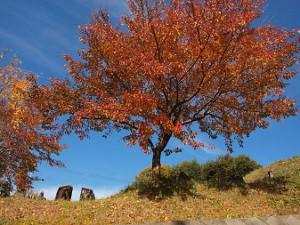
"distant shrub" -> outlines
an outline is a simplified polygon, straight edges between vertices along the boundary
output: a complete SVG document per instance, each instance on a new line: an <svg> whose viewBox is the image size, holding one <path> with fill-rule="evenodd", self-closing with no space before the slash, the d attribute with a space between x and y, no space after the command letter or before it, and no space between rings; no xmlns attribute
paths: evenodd
<svg viewBox="0 0 300 225"><path fill-rule="evenodd" d="M256 161L251 159L250 157L244 155L240 155L235 158L234 157L235 167L236 173L235 174L238 180L240 179L242 182L243 180L242 178L247 174L259 168L261 168L261 164L260 166Z"/></svg>
<svg viewBox="0 0 300 225"><path fill-rule="evenodd" d="M152 171L151 167L149 167L144 170L136 177L135 182L135 186L137 190L139 195L148 197L149 198L161 198L172 195L173 193L170 186L170 175L171 167L169 166L163 165L162 167L161 165L160 177L156 179L155 180L152 176Z"/></svg>
<svg viewBox="0 0 300 225"><path fill-rule="evenodd" d="M173 167L174 172L177 172L178 175L181 172L183 172L192 179L197 182L201 181L202 177L202 166L195 160L191 160L193 161L184 161L177 165Z"/></svg>
<svg viewBox="0 0 300 225"><path fill-rule="evenodd" d="M232 175L234 168L234 163L232 158L228 155L218 158L218 160L214 161L209 161L203 165L203 179L211 186L219 188L229 187L233 183L232 180Z"/></svg>
<svg viewBox="0 0 300 225"><path fill-rule="evenodd" d="M160 176L155 178L152 177L151 167L144 170L137 176L135 182L131 188L135 187L137 190L139 195L144 196L150 199L160 199L177 194L183 198L186 198L187 195L191 194L194 186L194 180L185 173L179 169L164 165L161 168Z"/></svg>
<svg viewBox="0 0 300 225"><path fill-rule="evenodd" d="M137 181L142 179L151 178L152 176L152 168L150 167L148 167L141 172L140 173L136 178ZM163 177L169 177L171 173L172 167L167 165L161 165L160 175Z"/></svg>
<svg viewBox="0 0 300 225"><path fill-rule="evenodd" d="M177 165L172 167L166 165L162 165L159 177L155 178L152 177L152 171L151 166L145 169L136 177L135 181L124 190L125 192L131 190L137 190L138 194L142 196L145 196L151 199L156 199L168 197L176 194L184 198L194 193L195 182L206 182L209 186L221 189L244 185L243 177L248 173L260 167L256 162L247 156L241 155L234 158L229 155L219 157L216 161L209 161L201 166L196 160L188 161L184 161Z"/></svg>
<svg viewBox="0 0 300 225"><path fill-rule="evenodd" d="M216 161L209 161L203 165L203 169L202 172L203 180L207 182L209 186L216 187L220 189L224 189L236 186L244 185L243 177L248 173L260 167L254 160L252 160L247 156L241 155L235 158L234 158L227 154L227 155L219 157Z"/></svg>
<svg viewBox="0 0 300 225"><path fill-rule="evenodd" d="M194 177L193 176L193 170L183 170L186 169L190 168L188 167L183 167L179 166L177 167L173 167L171 173L171 185L173 192L180 196L184 199L189 195L193 195L194 192L195 182L196 181Z"/></svg>

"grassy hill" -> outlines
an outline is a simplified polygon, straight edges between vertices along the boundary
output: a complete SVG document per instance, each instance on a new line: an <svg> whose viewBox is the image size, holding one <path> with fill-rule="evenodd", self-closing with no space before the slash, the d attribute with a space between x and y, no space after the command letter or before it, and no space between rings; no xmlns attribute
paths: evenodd
<svg viewBox="0 0 300 225"><path fill-rule="evenodd" d="M300 190L300 158L299 156L286 160L281 160L274 163L266 167L258 169L252 172L245 176L244 180L248 183L262 182L266 177L268 173L268 171L272 171L274 178L284 178L286 181L289 187L295 188Z"/></svg>
<svg viewBox="0 0 300 225"><path fill-rule="evenodd" d="M269 169L273 171L275 176L280 176L284 175L288 177L287 190L280 193L267 191L259 186L250 186L242 189L236 188L224 191L218 190L213 188L209 188L204 184L197 184L196 191L194 196L189 196L184 202L179 196L175 196L159 201L152 201L146 198L140 198L135 191L122 192L111 197L94 201L86 202L62 202L34 200L14 197L0 199L0 224L103 224L107 225L112 224L140 224L150 222L156 222L180 220L188 220L244 217L278 215L300 213L300 188L298 190L299 178L300 157L296 157L289 160L285 160L277 162L265 168L259 169L246 176L245 179L249 184L254 183L263 178Z"/></svg>

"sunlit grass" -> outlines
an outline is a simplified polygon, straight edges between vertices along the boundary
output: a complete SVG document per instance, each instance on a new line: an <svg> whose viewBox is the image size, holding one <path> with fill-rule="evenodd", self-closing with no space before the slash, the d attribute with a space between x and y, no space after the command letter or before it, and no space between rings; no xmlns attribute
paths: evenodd
<svg viewBox="0 0 300 225"><path fill-rule="evenodd" d="M235 188L227 191L221 191L213 188L209 188L203 184L197 184L196 191L194 196L189 196L184 202L180 196L175 196L159 201L152 201L146 198L142 198L134 191L122 192L111 197L94 201L79 202L51 201L31 200L18 197L0 198L0 224L101 224L105 225L116 224L141 224L151 222L157 222L179 220L213 219L232 218L239 218L257 216L280 215L300 213L300 190L294 184L299 182L300 176L297 175L298 168L300 167L299 158L295 158L288 161L280 161L270 167L275 173L281 175L284 173L289 177L286 191L279 193L275 193L259 188L254 189L248 187L244 189ZM265 176L265 171L259 169L250 176L256 178Z"/></svg>
<svg viewBox="0 0 300 225"><path fill-rule="evenodd" d="M296 213L300 213L300 192L295 190L291 190L281 194L273 194L259 190L250 189L247 194L243 193L240 189L234 189L227 191L221 191L214 189L210 189L200 183L197 187L197 195L188 197L187 201L183 201L180 197L175 196L161 201L151 201L146 198L141 198L134 192L121 193L106 199L86 202L63 202L32 200L13 197L0 199L0 224L104 224L128 224L177 220L188 220L203 219L244 217L274 215L278 215Z"/></svg>

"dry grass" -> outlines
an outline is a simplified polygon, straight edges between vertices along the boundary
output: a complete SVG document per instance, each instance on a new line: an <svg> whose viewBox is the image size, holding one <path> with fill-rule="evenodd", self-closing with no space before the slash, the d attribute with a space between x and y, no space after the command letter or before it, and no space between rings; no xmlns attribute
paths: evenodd
<svg viewBox="0 0 300 225"><path fill-rule="evenodd" d="M291 190L283 194L273 194L259 190L249 189L247 194L238 189L226 191L219 191L215 189L209 189L204 185L197 185L197 196L190 197L184 202L177 196L160 201L153 201L143 198L139 198L135 192L121 193L106 199L87 202L62 202L31 200L22 198L6 198L0 199L0 224L103 224L107 225L112 224L132 224L178 220L189 220L219 218L227 218L259 216L292 214L293 213L300 213L300 191Z"/></svg>
<svg viewBox="0 0 300 225"><path fill-rule="evenodd" d="M196 195L188 197L186 201L177 196L172 197L159 201L151 201L145 198L140 198L135 191L123 192L109 198L94 201L84 202L73 202L32 200L16 197L4 198L0 199L0 224L61 224L101 224L105 225L116 224L140 224L150 222L156 222L180 220L191 220L206 219L239 218L257 216L280 215L300 213L300 188L297 187L300 182L300 157L296 157L289 160L281 161L273 164L266 168L255 171L247 176L246 180L256 181L262 179L266 174L268 170L272 170L275 176L281 176L285 175L288 178L287 191L277 193L273 193L265 189L261 188L232 189L227 191L222 191L210 188L203 184L198 184L196 188Z"/></svg>

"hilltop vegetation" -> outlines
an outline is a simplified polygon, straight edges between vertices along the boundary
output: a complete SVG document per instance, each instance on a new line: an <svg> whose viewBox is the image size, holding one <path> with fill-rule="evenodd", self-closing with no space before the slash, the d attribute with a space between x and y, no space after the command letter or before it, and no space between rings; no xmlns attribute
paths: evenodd
<svg viewBox="0 0 300 225"><path fill-rule="evenodd" d="M145 169L137 176L135 180L126 190L136 190L140 196L145 196L151 199L159 199L175 195L180 195L183 199L188 195L193 195L195 191L195 184L198 183L206 184L210 187L214 187L220 189L227 189L235 187L243 187L245 184L243 178L246 174L256 169L262 167L247 156L240 155L235 158L227 154L218 158L216 161L209 161L201 165L196 160L190 161L185 161L173 167L165 165L162 165L160 177L152 177L151 167Z"/></svg>
<svg viewBox="0 0 300 225"><path fill-rule="evenodd" d="M265 168L261 168L254 171L245 178L249 185L232 187L224 190L209 186L206 182L197 181L193 191L193 195L187 195L186 199L182 200L181 196L176 194L157 200L150 199L146 197L142 197L135 188L128 189L108 198L94 201L80 202L72 202L31 200L17 197L0 198L0 224L50 224L72 224L135 224L151 222L156 222L180 220L188 220L222 218L229 218L258 216L279 215L300 213L300 190L294 184L299 184L300 177L298 172L300 167L299 156L288 160L282 160L271 165ZM251 182L256 182L258 178L263 178L265 173L271 168L275 176L281 176L284 174L288 178L286 184L286 190L282 192L272 192L260 186L250 186ZM186 170L195 171L190 168L204 168L200 165L193 162L186 162L174 167L178 169L180 167ZM148 173L145 170L140 176ZM250 178L253 179L250 183Z"/></svg>

